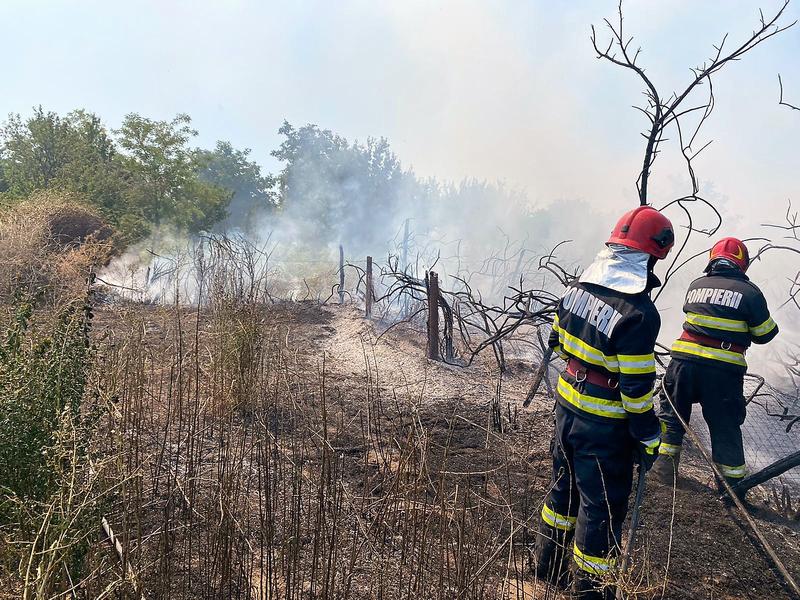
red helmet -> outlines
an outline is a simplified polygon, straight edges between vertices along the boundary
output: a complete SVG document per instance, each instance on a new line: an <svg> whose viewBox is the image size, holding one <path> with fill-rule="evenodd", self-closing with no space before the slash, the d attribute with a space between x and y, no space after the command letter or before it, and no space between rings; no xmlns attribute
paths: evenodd
<svg viewBox="0 0 800 600"><path fill-rule="evenodd" d="M624 214L617 223L607 243L616 243L645 252L659 259L664 259L674 244L675 237L672 225L669 219L651 206L641 206Z"/></svg>
<svg viewBox="0 0 800 600"><path fill-rule="evenodd" d="M742 241L736 238L731 237L727 237L718 241L711 249L709 257L709 264L718 259L726 259L738 266L743 272L747 270L750 261L748 249Z"/></svg>

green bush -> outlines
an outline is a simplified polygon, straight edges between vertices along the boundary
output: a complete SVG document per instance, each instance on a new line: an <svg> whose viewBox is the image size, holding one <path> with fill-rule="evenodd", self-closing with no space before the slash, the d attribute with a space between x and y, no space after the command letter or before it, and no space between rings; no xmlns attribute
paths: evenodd
<svg viewBox="0 0 800 600"><path fill-rule="evenodd" d="M106 497L100 482L101 470L90 450L99 412L83 406L93 360L88 336L91 311L89 306L78 300L38 320L30 302L19 302L14 306L4 334L0 340L0 580L7 589L0 591L0 597L48 598L58 596L88 575L88 559Z"/></svg>
<svg viewBox="0 0 800 600"><path fill-rule="evenodd" d="M41 501L53 493L57 478L58 466L53 463L62 416L79 422L89 362L89 353L87 333L87 310L78 303L73 303L62 309L48 333L36 332L32 323L33 311L31 303L23 302L17 305L0 347L0 488L4 496L27 500ZM0 520L4 511L0 510Z"/></svg>

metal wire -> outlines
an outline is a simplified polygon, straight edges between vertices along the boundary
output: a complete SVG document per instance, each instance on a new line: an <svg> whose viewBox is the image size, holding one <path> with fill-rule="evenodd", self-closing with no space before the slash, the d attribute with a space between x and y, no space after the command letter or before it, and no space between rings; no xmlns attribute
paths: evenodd
<svg viewBox="0 0 800 600"><path fill-rule="evenodd" d="M767 383L759 374L747 373L744 380L744 396L747 403L747 415L742 427L742 432L745 460L749 473L756 473L778 460L796 452L800 444L800 400ZM700 410L697 406L692 412L690 423L705 449L711 450L711 442L708 430ZM787 486L800 493L800 466L783 473L774 483ZM656 349L661 351L657 364L658 378L662 379L670 360L664 345Z"/></svg>

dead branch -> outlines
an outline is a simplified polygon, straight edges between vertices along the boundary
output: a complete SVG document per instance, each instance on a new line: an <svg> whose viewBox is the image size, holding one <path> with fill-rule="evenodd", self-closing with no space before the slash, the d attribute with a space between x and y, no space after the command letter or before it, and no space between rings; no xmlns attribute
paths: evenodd
<svg viewBox="0 0 800 600"><path fill-rule="evenodd" d="M548 290L535 288L526 288L524 284L524 248L514 249L507 243L505 251L484 261L478 273L502 274L504 278L511 271L519 276L519 282L508 286L499 302L489 302L469 281L476 274L463 272L448 276L452 286L448 289L440 286L439 307L444 316L444 326L441 355L446 357L445 362L459 366L470 366L479 354L488 349L492 350L501 372L507 369L504 344L513 338L519 340L519 332L525 327L535 328L552 323L552 317L560 296ZM414 304L422 305L426 300L426 282L400 269L398 258L389 256L388 263L380 268L380 281L385 291L374 302L401 307L403 296ZM538 259L538 269L554 276L559 284L567 285L576 278L577 273L568 271L556 262L555 252L559 243L548 255ZM461 354L456 361L455 336L457 332ZM419 315L423 308L413 313Z"/></svg>
<svg viewBox="0 0 800 600"><path fill-rule="evenodd" d="M800 107L794 105L784 101L784 93L782 81L780 73L778 75L779 89L780 90L779 97L779 105L782 105L794 110L800 110Z"/></svg>
<svg viewBox="0 0 800 600"><path fill-rule="evenodd" d="M792 27L796 21L784 26L777 23L791 0L786 0L773 17L767 20L760 11L760 23L746 40L728 53L723 52L728 37L727 33L718 45L713 46L714 50L710 58L691 70L693 78L681 92L674 92L665 99L637 61L642 51L640 46L632 53L631 47L634 37L627 37L623 27L624 23L622 4L619 0L617 21L613 24L608 18L604 21L611 35L607 44L599 46L596 28L592 26L590 39L597 57L634 72L645 86L645 106L634 107L646 116L649 122L649 130L642 134L646 141L643 165L636 182L640 204L647 205L648 182L652 167L659 153L659 146L664 141L667 128L673 123L678 124L681 118L698 111L702 114L692 134L685 138L679 133L682 154L689 163L689 171L693 186L693 195L697 194L697 181L690 162L709 145L704 145L696 152L692 152L692 146L700 129L713 110L714 100L711 78L727 64L740 59L745 54L768 39ZM709 91L708 100L687 109L682 106L696 88L707 83Z"/></svg>

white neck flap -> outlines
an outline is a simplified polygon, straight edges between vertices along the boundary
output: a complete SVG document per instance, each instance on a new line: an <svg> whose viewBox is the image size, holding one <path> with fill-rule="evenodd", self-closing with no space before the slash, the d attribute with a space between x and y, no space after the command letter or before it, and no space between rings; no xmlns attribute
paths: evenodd
<svg viewBox="0 0 800 600"><path fill-rule="evenodd" d="M579 282L599 285L623 293L632 294L639 293L645 290L648 280L648 268L649 254L617 244L610 244L598 253L594 261L582 274L579 278Z"/></svg>

